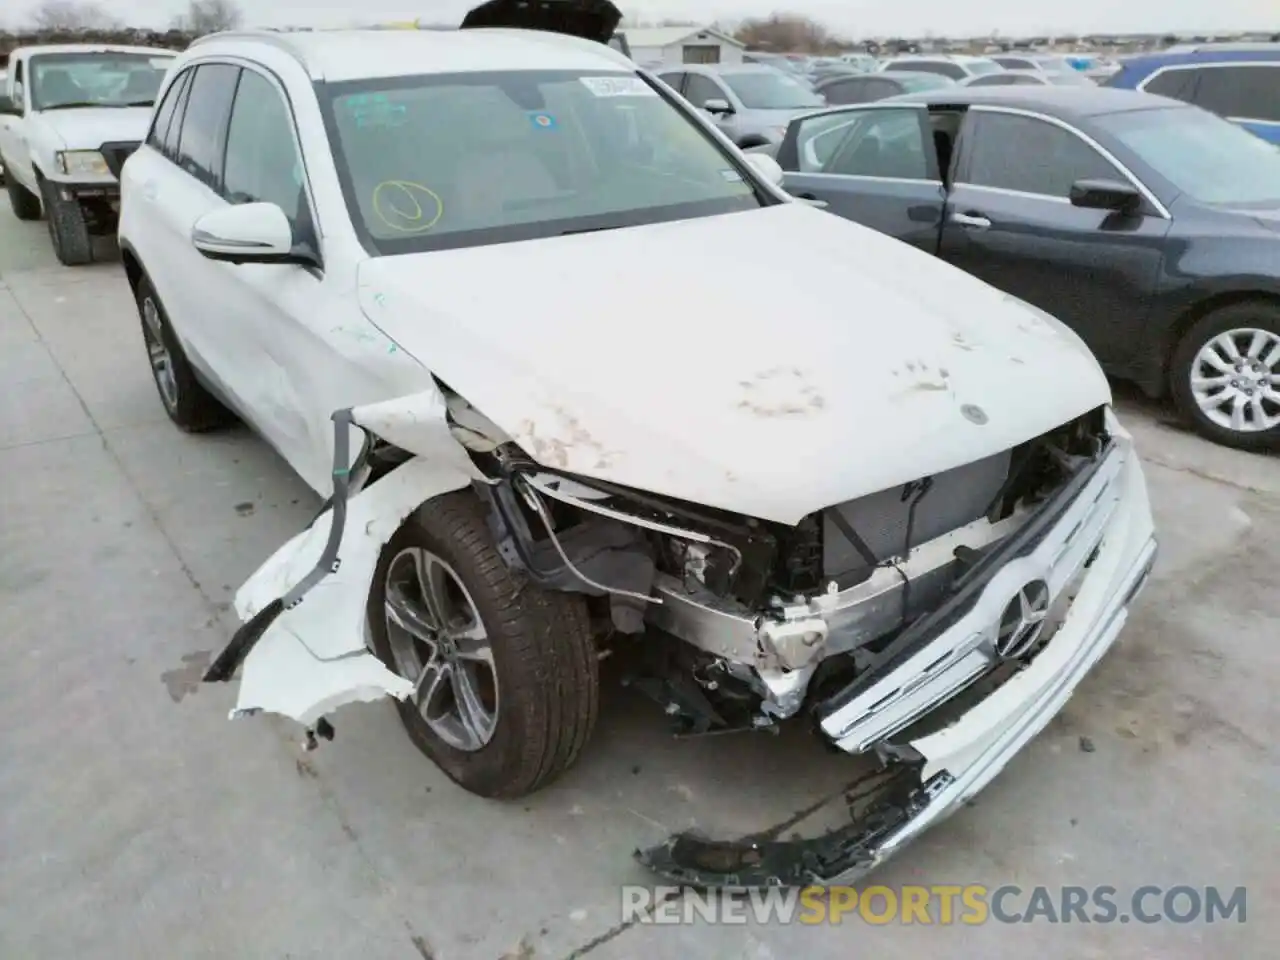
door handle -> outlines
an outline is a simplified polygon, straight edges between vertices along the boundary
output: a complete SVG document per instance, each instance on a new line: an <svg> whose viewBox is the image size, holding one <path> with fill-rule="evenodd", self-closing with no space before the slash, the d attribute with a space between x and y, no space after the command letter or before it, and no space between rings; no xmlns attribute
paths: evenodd
<svg viewBox="0 0 1280 960"><path fill-rule="evenodd" d="M828 202L820 199L811 193L801 193L795 195L797 199L802 201L811 206L821 209L828 207Z"/></svg>
<svg viewBox="0 0 1280 960"><path fill-rule="evenodd" d="M951 222L961 226L977 230L985 230L991 226L991 220L984 216L957 212L952 214L951 218Z"/></svg>

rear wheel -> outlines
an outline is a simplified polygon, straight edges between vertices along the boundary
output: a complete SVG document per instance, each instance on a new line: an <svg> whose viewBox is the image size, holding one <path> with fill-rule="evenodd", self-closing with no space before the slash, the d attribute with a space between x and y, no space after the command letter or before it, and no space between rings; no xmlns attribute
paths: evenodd
<svg viewBox="0 0 1280 960"><path fill-rule="evenodd" d="M1280 308L1268 302L1240 303L1207 314L1193 325L1176 348L1171 365L1171 391L1180 410L1202 435L1223 445L1250 450L1280 449Z"/></svg>
<svg viewBox="0 0 1280 960"><path fill-rule="evenodd" d="M396 706L413 743L457 783L472 793L493 798L517 798L538 790L576 762L594 727L598 703L597 659L583 597L541 590L512 572L497 551L481 501L469 491L444 495L422 506L387 544L376 571L368 611L374 650L387 666L415 684L415 692Z"/></svg>
<svg viewBox="0 0 1280 960"><path fill-rule="evenodd" d="M171 420L182 430L192 433L206 432L232 422L234 416L199 383L169 324L168 319L148 278L144 276L139 282L135 294L141 320L143 337L154 380L163 405Z"/></svg>
<svg viewBox="0 0 1280 960"><path fill-rule="evenodd" d="M39 198L17 182L12 173L8 173L5 178L5 185L11 207L15 215L19 220L28 221L38 220L41 214L41 203Z"/></svg>

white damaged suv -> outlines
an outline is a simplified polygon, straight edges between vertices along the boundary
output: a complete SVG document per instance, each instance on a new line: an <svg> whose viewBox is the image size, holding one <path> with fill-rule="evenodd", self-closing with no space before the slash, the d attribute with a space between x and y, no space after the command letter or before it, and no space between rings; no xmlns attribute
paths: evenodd
<svg viewBox="0 0 1280 960"><path fill-rule="evenodd" d="M769 157L746 158L691 106L606 44L619 16L612 4L494 1L470 13L461 31L218 34L193 44L171 71L146 143L124 165L120 242L160 400L182 430L207 431L237 416L255 428L328 503L312 525L279 549L236 593L242 626L205 678L240 681L235 717L271 711L302 723L310 745L334 733L329 717L343 703L393 697L413 741L455 781L478 795L509 798L533 792L578 760L588 743L601 694L597 663L608 648L634 656L663 712L691 735L813 721L818 735L876 771L877 793L845 829L801 843L714 843L682 835L640 857L674 881L731 886L832 881L867 869L978 791L1055 714L1120 632L1157 552L1143 475L1130 438L1111 412L1108 384L1083 343L1054 319L910 247L786 196Z"/></svg>

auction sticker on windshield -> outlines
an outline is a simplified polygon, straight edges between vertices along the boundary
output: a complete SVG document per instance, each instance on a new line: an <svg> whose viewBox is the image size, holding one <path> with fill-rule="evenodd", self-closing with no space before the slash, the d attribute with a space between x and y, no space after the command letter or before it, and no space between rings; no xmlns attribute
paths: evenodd
<svg viewBox="0 0 1280 960"><path fill-rule="evenodd" d="M594 76L580 78L581 83L596 97L640 96L657 96L657 92L637 76Z"/></svg>

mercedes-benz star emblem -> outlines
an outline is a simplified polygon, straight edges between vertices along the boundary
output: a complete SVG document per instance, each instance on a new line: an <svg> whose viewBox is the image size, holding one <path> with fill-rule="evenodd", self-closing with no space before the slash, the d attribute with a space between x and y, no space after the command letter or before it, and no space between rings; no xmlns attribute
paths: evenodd
<svg viewBox="0 0 1280 960"><path fill-rule="evenodd" d="M996 653L1005 660L1012 660L1022 656L1035 645L1043 632L1049 608L1049 587L1043 580L1033 580L1023 586L1006 607L1002 615L995 647Z"/></svg>

